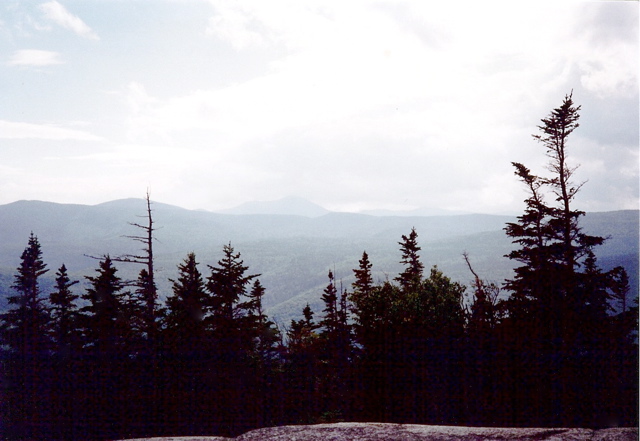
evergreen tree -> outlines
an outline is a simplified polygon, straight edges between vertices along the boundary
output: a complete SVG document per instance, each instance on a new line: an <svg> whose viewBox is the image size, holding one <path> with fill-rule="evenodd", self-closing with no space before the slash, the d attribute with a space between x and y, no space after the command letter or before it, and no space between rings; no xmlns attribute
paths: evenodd
<svg viewBox="0 0 640 441"><path fill-rule="evenodd" d="M72 281L68 275L66 267L63 263L56 274L55 289L49 296L51 319L50 331L53 343L54 356L52 361L51 392L50 402L53 410L51 418L52 426L48 438L74 439L74 427L79 423L73 420L82 414L78 391L78 376L81 357L81 327L79 310L76 302L79 297L70 288L79 283L77 280Z"/></svg>
<svg viewBox="0 0 640 441"><path fill-rule="evenodd" d="M318 330L320 326L314 321L314 314L308 303L303 310L303 318L299 320L292 319L289 328L286 333L287 350L284 368L286 382L284 396L286 400L285 407L285 413L288 417L287 423L304 424L318 422L322 410L321 397L320 368L320 353L321 353Z"/></svg>
<svg viewBox="0 0 640 441"><path fill-rule="evenodd" d="M253 426L258 427L274 424L278 421L282 406L281 400L276 395L276 386L279 382L279 357L281 353L281 341L280 334L273 321L269 319L264 310L263 301L265 290L259 279L255 279L245 302L241 303L240 307L246 311L243 328L251 340L250 368L253 375L247 400L250 404L250 414L255 416Z"/></svg>
<svg viewBox="0 0 640 441"><path fill-rule="evenodd" d="M422 278L424 266L420 260L419 251L422 249L418 246L417 239L418 235L415 229L413 227L409 236L402 235L402 241L398 243L401 245L402 258L400 262L405 265L405 269L395 280L399 282L404 291L408 291L418 286Z"/></svg>
<svg viewBox="0 0 640 441"><path fill-rule="evenodd" d="M71 287L80 282L76 280L72 282L68 275L66 266L63 264L56 273L55 286L55 291L51 292L49 296L49 300L51 313L51 328L52 336L57 352L66 353L73 349L78 349L79 337L78 308L76 302L79 296L71 291Z"/></svg>
<svg viewBox="0 0 640 441"><path fill-rule="evenodd" d="M211 274L207 280L206 287L210 294L210 309L211 313L210 322L216 332L223 334L237 330L238 319L246 314L239 305L240 298L246 294L248 285L257 275L245 275L248 268L240 258L240 253L236 253L232 245L228 244L223 247L223 258L218 261L218 266L209 266Z"/></svg>
<svg viewBox="0 0 640 441"><path fill-rule="evenodd" d="M251 376L249 368L252 354L253 332L243 327L248 312L242 306L242 302L245 298L251 281L259 275L246 275L248 268L229 243L223 247L223 256L216 266L209 266L211 273L207 280L206 287L209 294L208 303L209 315L204 319L213 342L214 354L218 370L218 383L211 386L219 389L220 398L225 400L215 403L218 414L223 428L222 433L229 434L245 430L252 426L253 416L250 410L252 404L248 402Z"/></svg>
<svg viewBox="0 0 640 441"><path fill-rule="evenodd" d="M162 389L164 396L164 419L169 431L185 433L202 433L207 430L213 431L215 426L210 416L214 409L214 390L209 375L214 363L212 343L206 331L204 319L207 313L208 296L203 277L199 269L195 253L190 252L178 266L178 278L169 280L172 284L172 292L167 298L164 319L164 328L162 333L165 385Z"/></svg>
<svg viewBox="0 0 640 441"><path fill-rule="evenodd" d="M3 364L3 382L6 386L3 398L5 408L3 428L8 438L25 439L46 439L51 427L50 398L50 376L49 361L51 345L49 334L49 317L44 297L41 292L39 279L48 271L42 259L41 246L36 236L31 233L26 247L21 256L21 260L12 287L16 294L8 297L9 310L0 314L0 352Z"/></svg>
<svg viewBox="0 0 640 441"><path fill-rule="evenodd" d="M81 310L85 324L85 343L89 350L94 351L99 355L114 355L117 351L121 351L125 342L126 330L125 314L123 314L123 283L120 277L116 275L117 269L113 264L112 259L107 255L99 262L99 266L96 270L98 276L85 276L91 285L82 297L87 303Z"/></svg>
<svg viewBox="0 0 640 441"><path fill-rule="evenodd" d="M515 413L528 411L534 424L586 425L595 423L599 410L588 404L598 402L606 389L607 363L610 358L607 354L605 336L611 333L611 320L609 316L613 272L603 272L598 268L593 248L603 243L604 238L583 233L578 220L585 212L574 209L573 202L582 185L573 183L572 178L575 168L567 164L568 138L578 126L580 106L575 106L571 95L567 95L561 106L553 110L538 128L541 133L533 137L545 147L551 177L536 177L522 164L514 163L518 177L526 184L530 196L525 200L526 210L516 223L507 224L506 233L519 247L507 256L524 264L516 269L514 278L506 281L505 287L512 292L509 301L509 317L505 320L503 333L508 336L509 351L518 355L506 381L511 382L516 393L526 394L530 397L526 408L516 409ZM555 204L547 204L542 197L545 190L555 196Z"/></svg>
<svg viewBox="0 0 640 441"><path fill-rule="evenodd" d="M26 360L37 355L46 353L49 348L48 334L47 330L49 319L45 303L45 298L42 294L40 287L39 280L48 270L42 259L42 253L40 244L36 236L31 232L27 246L21 256L21 262L12 287L16 294L8 297L8 302L11 308L6 312L0 314L0 335L2 339L2 343L18 354L21 359Z"/></svg>
<svg viewBox="0 0 640 441"><path fill-rule="evenodd" d="M167 298L166 326L169 339L175 350L190 352L195 350L203 345L204 329L204 319L206 311L207 295L203 278L198 268L195 253L189 253L182 263L178 266L179 274L177 279L171 279L173 294Z"/></svg>
<svg viewBox="0 0 640 441"><path fill-rule="evenodd" d="M259 279L255 279L250 291L247 295L248 300L239 306L246 311L246 318L244 328L253 333L254 346L253 350L258 358L272 358L275 356L274 352L280 340L279 332L274 323L266 314L263 304L263 298L265 294L265 289Z"/></svg>
<svg viewBox="0 0 640 441"><path fill-rule="evenodd" d="M374 284L371 272L372 264L370 263L368 254L364 250L362 257L359 261L359 267L353 270L355 280L352 285L353 291L351 295L351 302L358 303L360 299L369 296L374 286Z"/></svg>

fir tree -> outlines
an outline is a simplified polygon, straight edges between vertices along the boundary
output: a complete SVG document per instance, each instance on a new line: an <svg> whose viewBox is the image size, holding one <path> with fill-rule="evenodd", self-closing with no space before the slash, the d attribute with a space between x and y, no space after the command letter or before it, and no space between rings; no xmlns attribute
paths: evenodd
<svg viewBox="0 0 640 441"><path fill-rule="evenodd" d="M182 263L178 266L179 274L177 279L171 279L173 294L167 298L166 328L171 340L175 345L176 350L190 351L201 345L204 334L204 319L206 311L207 295L203 278L198 268L195 253L189 253Z"/></svg>
<svg viewBox="0 0 640 441"><path fill-rule="evenodd" d="M125 340L125 328L128 324L124 322L123 305L122 299L124 295L122 291L123 283L120 277L116 275L117 271L110 257L106 255L99 263L96 276L85 276L91 285L82 297L88 304L81 309L84 318L85 326L86 345L100 355L114 354L117 349L121 350Z"/></svg>
<svg viewBox="0 0 640 441"><path fill-rule="evenodd" d="M21 262L12 287L16 294L7 298L11 309L0 315L0 334L3 343L19 354L22 360L45 352L49 349L48 334L47 329L49 320L44 297L41 292L39 280L48 270L42 259L41 247L37 237L31 232L27 246L21 256Z"/></svg>
<svg viewBox="0 0 640 441"><path fill-rule="evenodd" d="M49 296L49 302L51 306L51 326L52 336L58 352L66 352L79 343L78 314L78 308L76 302L79 296L71 291L71 287L79 283L77 280L71 281L68 275L66 266L63 264L56 273L55 286L55 291L51 292Z"/></svg>
<svg viewBox="0 0 640 441"><path fill-rule="evenodd" d="M41 246L36 236L32 232L22 256L12 287L16 294L8 297L9 310L0 315L0 354L6 350L7 354L2 354L3 381L4 385L2 397L6 411L3 415L3 430L9 438L24 439L45 439L51 425L50 403L47 389L51 382L49 367L51 343L49 336L49 317L44 298L41 291L39 279L48 271L42 259Z"/></svg>
<svg viewBox="0 0 640 441"><path fill-rule="evenodd" d="M409 236L402 235L402 241L398 243L401 245L402 258L400 262L405 265L405 269L395 280L399 282L403 290L407 292L412 289L417 287L421 282L424 266L420 260L420 255L418 254L421 249L418 245L417 240L418 235L415 229L413 227Z"/></svg>

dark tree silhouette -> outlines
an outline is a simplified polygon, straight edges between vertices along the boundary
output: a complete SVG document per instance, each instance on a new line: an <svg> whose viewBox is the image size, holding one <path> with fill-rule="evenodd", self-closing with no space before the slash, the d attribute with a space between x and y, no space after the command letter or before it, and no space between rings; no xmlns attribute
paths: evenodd
<svg viewBox="0 0 640 441"><path fill-rule="evenodd" d="M51 344L49 336L49 318L45 297L40 290L40 279L48 270L42 259L41 247L37 237L31 233L26 247L21 256L21 261L12 287L16 294L8 297L9 310L0 315L0 351L8 350L4 364L4 383L9 386L6 391L10 405L5 410L5 431L9 437L24 438L42 438L47 432L49 427L48 420L50 416L48 407L49 383L47 363Z"/></svg>
<svg viewBox="0 0 640 441"><path fill-rule="evenodd" d="M418 286L421 280L424 268L424 266L420 260L419 252L421 249L417 243L417 239L418 235L414 227L408 236L402 235L402 241L400 242L402 255L401 263L405 265L405 269L395 280L399 282L401 287L405 290L409 290Z"/></svg>
<svg viewBox="0 0 640 441"><path fill-rule="evenodd" d="M560 106L552 111L539 127L541 133L533 137L544 145L551 177L536 177L522 164L514 163L516 174L526 186L529 193L524 214L518 217L518 222L507 224L506 233L518 247L507 256L522 263L512 279L506 281L505 288L512 293L507 303L509 312L504 329L512 353L516 354L505 381L512 382L516 394L530 397L527 405L517 404L515 414L528 412L531 420L540 425L586 425L601 424L611 410L597 409L595 403L603 399L607 392L607 376L612 374L607 350L621 343L610 341L612 321L609 315L612 280L619 270L604 272L598 268L593 248L604 242L604 238L586 234L579 225L579 219L585 212L574 209L573 202L583 184L574 184L571 179L576 168L569 165L567 158L569 136L578 128L580 106L575 106L571 95L567 95ZM546 191L555 196L555 204L547 204L542 197Z"/></svg>
<svg viewBox="0 0 640 441"><path fill-rule="evenodd" d="M72 292L71 287L79 283L77 280L71 281L68 275L66 266L63 264L56 273L55 286L55 291L51 292L49 296L50 309L51 313L51 333L54 343L56 352L61 353L66 353L72 350L77 350L79 342L78 317L78 308L76 301L80 296Z"/></svg>

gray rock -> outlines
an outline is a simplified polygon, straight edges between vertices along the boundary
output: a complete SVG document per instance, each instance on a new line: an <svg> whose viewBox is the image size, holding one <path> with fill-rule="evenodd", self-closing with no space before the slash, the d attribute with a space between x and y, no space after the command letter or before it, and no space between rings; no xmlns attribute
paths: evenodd
<svg viewBox="0 0 640 441"><path fill-rule="evenodd" d="M574 428L487 428L376 423L337 423L328 424L272 427L253 430L234 439L238 441L412 441L511 440L526 441L541 440L558 441L562 440L579 441L638 441L638 428L613 428L597 430ZM219 441L232 439L221 437L171 437L169 438L153 438L139 439L135 441Z"/></svg>

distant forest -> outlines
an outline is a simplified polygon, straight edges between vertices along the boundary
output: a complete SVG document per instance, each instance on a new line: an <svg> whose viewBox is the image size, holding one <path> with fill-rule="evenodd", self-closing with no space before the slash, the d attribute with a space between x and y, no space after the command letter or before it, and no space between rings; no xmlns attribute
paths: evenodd
<svg viewBox="0 0 640 441"><path fill-rule="evenodd" d="M425 270L415 228L399 238L399 260L404 269L394 278L374 283L368 254L363 251L352 286L343 289L330 270L322 297L323 311L304 307L301 318L279 327L265 314L262 300L266 289L231 244L223 246L223 258L203 271L194 253L185 255L165 302L159 302L154 266L154 220L148 194L145 221L132 224L140 234L129 237L141 245L139 254L97 256L95 273L86 277L87 287L80 293L64 265L57 269L54 289L44 293L40 281L48 271L37 235L31 233L16 271L7 310L0 314L0 438L76 440L188 435L237 435L253 428L290 424L348 421L480 426L547 427L638 426L638 300L629 303L629 279L623 266L604 271L599 267L594 251L606 239L584 233L579 222L584 213L572 205L582 185L571 181L575 169L567 163L567 141L578 125L579 109L569 96L543 120L535 137L545 150L550 176L537 176L521 163L512 164L526 191L526 210L504 229L516 247L507 257L517 264L512 278L499 285L485 281L475 273L470 256L464 256L475 281L468 287L453 281L435 266ZM139 264L142 268L136 281L123 280L116 265Z"/></svg>

